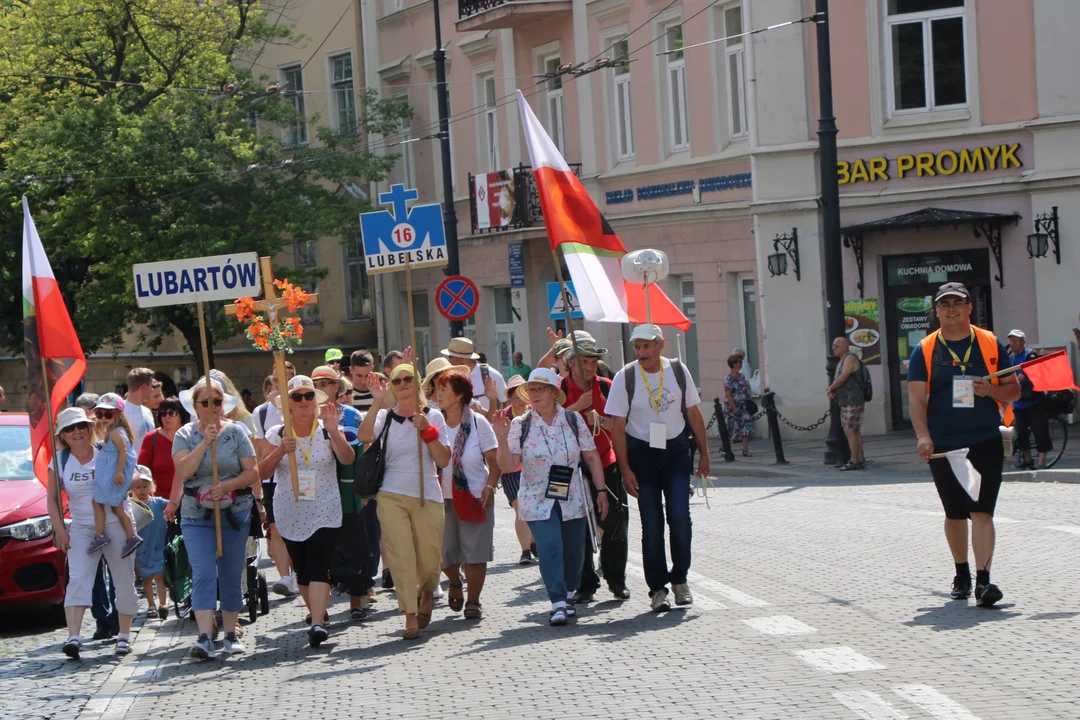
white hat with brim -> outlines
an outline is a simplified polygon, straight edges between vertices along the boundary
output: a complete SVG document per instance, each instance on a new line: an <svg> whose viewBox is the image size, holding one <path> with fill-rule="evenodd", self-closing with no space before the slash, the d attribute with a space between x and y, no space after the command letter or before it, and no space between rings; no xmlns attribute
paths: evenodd
<svg viewBox="0 0 1080 720"><path fill-rule="evenodd" d="M447 349L442 350L441 354L446 357L453 357L463 359L478 360L479 356L475 351L473 342L470 338L464 337L458 337L451 340Z"/></svg>
<svg viewBox="0 0 1080 720"><path fill-rule="evenodd" d="M55 432L58 437L66 428L82 423L92 423L93 421L88 418L83 409L76 407L70 407L61 410L57 417L56 422Z"/></svg>
<svg viewBox="0 0 1080 720"><path fill-rule="evenodd" d="M560 386L561 382L559 377L553 370L545 368L537 368L531 372L527 382L518 387L517 393L519 397L527 402L530 400L528 392L531 385L550 387L556 390L556 401L558 405L564 404L566 400L566 395Z"/></svg>
<svg viewBox="0 0 1080 720"><path fill-rule="evenodd" d="M194 397L197 391L206 389L206 381L203 379L193 387L179 393L179 398L182 405L192 418L197 416ZM227 415L233 411L239 403L239 399L226 393L224 383L218 378L211 376L210 382L214 390L221 395L223 399L222 414Z"/></svg>
<svg viewBox="0 0 1080 720"><path fill-rule="evenodd" d="M463 366L457 366L453 365L444 357L439 357L430 361L425 368L425 376L421 384L421 387L425 395L430 399L434 393L434 385L439 376L447 372L455 372L464 374L468 370Z"/></svg>
<svg viewBox="0 0 1080 720"><path fill-rule="evenodd" d="M652 341L663 340L664 338L662 329L658 325L652 324L645 324L635 327L631 334L631 341L637 340Z"/></svg>
<svg viewBox="0 0 1080 720"><path fill-rule="evenodd" d="M288 390L286 394L291 396L294 392L301 391L313 391L315 394L315 400L318 405L322 405L328 402L329 398L325 392L316 388L313 381L309 376L297 375L289 380L288 385ZM274 400L274 405L279 408L281 407L282 396L279 394Z"/></svg>

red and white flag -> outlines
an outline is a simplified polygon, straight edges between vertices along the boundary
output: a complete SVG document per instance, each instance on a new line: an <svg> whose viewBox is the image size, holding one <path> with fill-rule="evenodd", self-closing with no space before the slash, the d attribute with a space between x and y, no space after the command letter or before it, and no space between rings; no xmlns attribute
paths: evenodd
<svg viewBox="0 0 1080 720"><path fill-rule="evenodd" d="M24 213L22 275L24 318L24 349L27 377L27 407L31 429L31 443L36 477L46 484L48 465L52 458L48 412L53 419L64 403L66 396L76 388L85 374L86 362L83 351L29 210L25 195L22 199ZM51 407L46 407L46 388L50 393Z"/></svg>
<svg viewBox="0 0 1080 720"><path fill-rule="evenodd" d="M626 281L622 274L621 259L628 251L601 213L591 197L571 170L519 90L517 98L550 245L553 250L561 246L582 312L588 321L642 324L648 322L644 286ZM692 323L656 284L648 288L653 324L674 326L686 332Z"/></svg>

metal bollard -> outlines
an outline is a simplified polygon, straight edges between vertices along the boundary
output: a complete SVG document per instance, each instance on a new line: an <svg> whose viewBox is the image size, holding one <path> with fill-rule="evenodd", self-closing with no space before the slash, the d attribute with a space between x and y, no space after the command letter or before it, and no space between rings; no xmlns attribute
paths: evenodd
<svg viewBox="0 0 1080 720"><path fill-rule="evenodd" d="M766 411L769 431L773 441L776 463L777 465L788 464L784 456L779 426L778 415L775 400L775 393L767 388L762 397L762 403Z"/></svg>
<svg viewBox="0 0 1080 720"><path fill-rule="evenodd" d="M730 463L735 461L735 457L731 447L729 431L726 426L721 401L719 398L714 398L714 410L717 424L718 433L721 440L723 454L725 461Z"/></svg>

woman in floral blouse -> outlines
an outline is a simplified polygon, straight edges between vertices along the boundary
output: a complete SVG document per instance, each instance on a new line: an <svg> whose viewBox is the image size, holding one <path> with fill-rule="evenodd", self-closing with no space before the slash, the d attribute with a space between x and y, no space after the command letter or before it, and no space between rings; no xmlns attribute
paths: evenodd
<svg viewBox="0 0 1080 720"><path fill-rule="evenodd" d="M537 544L541 573L552 605L550 620L551 625L563 625L576 611L566 600L578 589L585 552L586 514L584 488L579 462L586 462L599 491L598 505L602 518L607 516L608 502L601 463L589 427L579 420L574 426L561 406L565 398L555 371L539 368L531 372L527 385L517 390L533 406L530 411L512 421L504 414L497 415L494 427L499 438L498 463L500 467L522 467L518 498L518 513L529 525Z"/></svg>
<svg viewBox="0 0 1080 720"><path fill-rule="evenodd" d="M742 455L746 457L752 456L749 450L749 442L753 432L753 420L748 408L751 395L749 384L745 376L741 374L743 363L742 357L736 353L728 357L729 374L725 376L724 385L726 401L724 405L724 421L727 428L732 442L742 441L743 445Z"/></svg>

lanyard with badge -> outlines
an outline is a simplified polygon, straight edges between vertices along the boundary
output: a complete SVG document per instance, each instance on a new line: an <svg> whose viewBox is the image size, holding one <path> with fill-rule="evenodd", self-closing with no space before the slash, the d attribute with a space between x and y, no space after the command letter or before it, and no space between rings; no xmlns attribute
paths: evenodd
<svg viewBox="0 0 1080 720"><path fill-rule="evenodd" d="M961 374L953 377L952 394L952 407L957 408L971 408L975 407L974 378L966 374L969 361L971 357L972 349L976 342L974 329L972 328L969 345L963 359L959 357L947 343L939 330L938 339L952 357L954 366L959 366Z"/></svg>
<svg viewBox="0 0 1080 720"><path fill-rule="evenodd" d="M661 361L659 386L655 396L649 383L647 375L643 367L638 363L639 371L649 399L649 403L655 411L657 416L657 422L650 422L649 443L651 448L658 449L666 449L667 427L660 419L661 407L664 389L664 368Z"/></svg>
<svg viewBox="0 0 1080 720"><path fill-rule="evenodd" d="M552 465L549 470L548 484L544 498L565 501L569 498L570 487L574 474L574 470L569 464L569 450L563 428L560 424L560 431L563 435L564 449L566 460L566 465ZM554 454L548 440L547 434L542 419L539 428L550 457L554 458Z"/></svg>
<svg viewBox="0 0 1080 720"><path fill-rule="evenodd" d="M315 497L316 474L308 470L315 435L318 429L318 423L316 420L313 425L311 434L308 439L307 449L302 449L303 459L304 471L297 473L299 492L298 500L313 501ZM293 436L298 439L298 446L300 440L293 429Z"/></svg>

